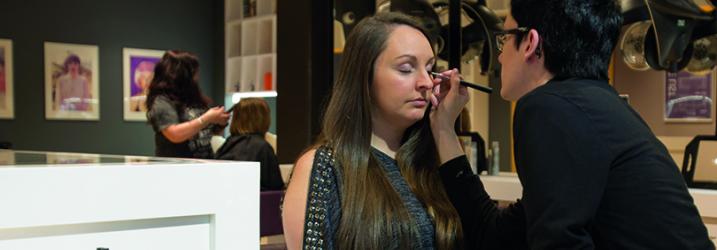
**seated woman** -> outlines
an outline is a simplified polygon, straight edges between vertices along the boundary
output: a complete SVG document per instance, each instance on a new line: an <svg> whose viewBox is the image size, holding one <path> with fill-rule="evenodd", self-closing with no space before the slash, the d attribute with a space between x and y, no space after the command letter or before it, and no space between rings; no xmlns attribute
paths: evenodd
<svg viewBox="0 0 717 250"><path fill-rule="evenodd" d="M216 159L244 161L256 161L260 162L261 170L261 191L272 190L279 190L283 189L284 185L280 172L278 160L271 145L264 138L265 134L270 126L270 120L269 108L265 100L258 98L246 98L235 104L230 129L231 135L217 151L216 154Z"/></svg>
<svg viewBox="0 0 717 250"><path fill-rule="evenodd" d="M454 128L454 123L461 109L468 101L467 88L459 86L459 74L455 69L441 74L451 81L432 78L429 72L433 70L436 60L435 54L426 31L414 18L398 13L380 13L362 20L352 30L347 40L341 64L323 120L322 132L316 144L310 147L296 162L284 200L283 221L287 249L460 249L462 240L461 221L442 185L438 171L440 165L464 155Z"/></svg>

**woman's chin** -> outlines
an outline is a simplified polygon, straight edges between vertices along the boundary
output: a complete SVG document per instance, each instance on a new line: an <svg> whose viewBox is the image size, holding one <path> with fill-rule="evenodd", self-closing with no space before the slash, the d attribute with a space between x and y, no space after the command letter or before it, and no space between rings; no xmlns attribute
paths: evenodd
<svg viewBox="0 0 717 250"><path fill-rule="evenodd" d="M406 118L410 123L411 124L413 124L423 119L424 117L425 112L423 111L419 111L421 112L414 112L408 115Z"/></svg>

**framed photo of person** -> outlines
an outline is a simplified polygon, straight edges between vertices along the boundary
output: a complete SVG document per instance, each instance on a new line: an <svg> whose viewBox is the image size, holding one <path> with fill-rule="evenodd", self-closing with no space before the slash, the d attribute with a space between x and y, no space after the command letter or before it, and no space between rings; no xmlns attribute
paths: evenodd
<svg viewBox="0 0 717 250"><path fill-rule="evenodd" d="M98 47L94 45L68 44L64 43L44 42L45 60L45 119L66 120L99 120L99 74Z"/></svg>
<svg viewBox="0 0 717 250"><path fill-rule="evenodd" d="M714 92L713 86L715 79L715 72L712 70L701 74L691 73L686 71L682 71L675 73L666 72L664 103L664 120L667 122L710 122L713 120L714 106L713 102Z"/></svg>
<svg viewBox="0 0 717 250"><path fill-rule="evenodd" d="M14 117L13 85L13 56L12 41L7 39L0 39L0 119L13 119Z"/></svg>
<svg viewBox="0 0 717 250"><path fill-rule="evenodd" d="M123 48L123 82L124 96L123 100L124 120L129 121L146 121L146 97L148 93L150 84L154 74L154 67L161 59L165 51L157 50L140 49L130 48Z"/></svg>

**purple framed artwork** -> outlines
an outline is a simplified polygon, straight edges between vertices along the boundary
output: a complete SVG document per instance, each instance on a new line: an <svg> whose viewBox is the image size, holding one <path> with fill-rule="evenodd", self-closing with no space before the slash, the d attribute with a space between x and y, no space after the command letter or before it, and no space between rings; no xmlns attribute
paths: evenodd
<svg viewBox="0 0 717 250"><path fill-rule="evenodd" d="M45 58L45 119L68 120L99 120L99 72L98 47L94 45L88 45L44 42Z"/></svg>
<svg viewBox="0 0 717 250"><path fill-rule="evenodd" d="M146 96L148 92L149 85L152 81L155 65L159 62L165 51L157 50L127 48L123 48L123 82L124 96L123 100L124 112L124 120L131 121L146 121Z"/></svg>
<svg viewBox="0 0 717 250"><path fill-rule="evenodd" d="M0 39L0 119L14 119L13 87L13 58L12 41L7 39Z"/></svg>
<svg viewBox="0 0 717 250"><path fill-rule="evenodd" d="M714 71L710 71L705 74L697 74L684 71L674 73L666 72L665 92L664 120L668 122L711 122L713 118L714 107L713 104L713 86L715 79Z"/></svg>

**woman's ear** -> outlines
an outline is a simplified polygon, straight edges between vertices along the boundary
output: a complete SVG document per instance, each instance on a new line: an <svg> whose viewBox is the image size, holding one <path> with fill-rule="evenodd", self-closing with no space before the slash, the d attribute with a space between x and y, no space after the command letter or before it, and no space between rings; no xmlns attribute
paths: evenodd
<svg viewBox="0 0 717 250"><path fill-rule="evenodd" d="M527 36L528 44L525 50L524 57L525 60L529 60L533 57L531 56L536 56L536 58L540 58L542 55L540 45L541 41L540 40L541 38L538 33L536 29L532 29L528 32Z"/></svg>

